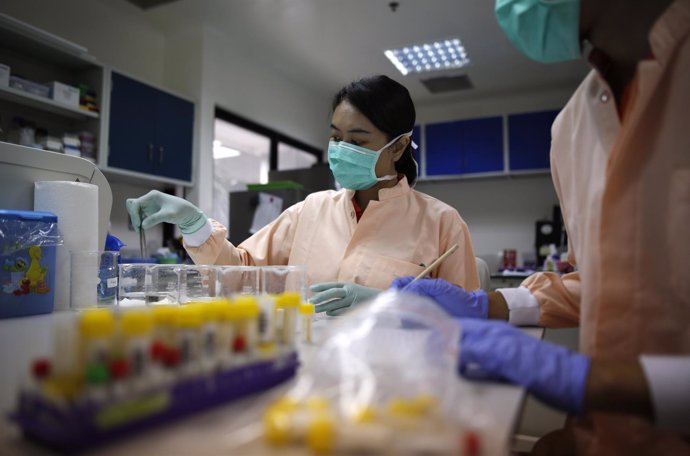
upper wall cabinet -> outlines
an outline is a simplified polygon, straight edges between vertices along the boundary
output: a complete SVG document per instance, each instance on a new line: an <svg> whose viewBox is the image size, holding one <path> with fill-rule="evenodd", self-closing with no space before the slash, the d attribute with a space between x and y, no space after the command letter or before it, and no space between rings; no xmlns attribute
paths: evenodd
<svg viewBox="0 0 690 456"><path fill-rule="evenodd" d="M110 108L108 168L125 170L189 183L192 179L194 104L186 100L148 85L116 72L112 72Z"/></svg>
<svg viewBox="0 0 690 456"><path fill-rule="evenodd" d="M502 172L504 168L503 157L503 136L502 117L492 117L440 123L426 125L425 131L426 143L426 175L430 177Z"/></svg>
<svg viewBox="0 0 690 456"><path fill-rule="evenodd" d="M511 115L507 116L508 128L509 166L510 171L519 171L549 169L550 163L551 126L559 111L546 111Z"/></svg>

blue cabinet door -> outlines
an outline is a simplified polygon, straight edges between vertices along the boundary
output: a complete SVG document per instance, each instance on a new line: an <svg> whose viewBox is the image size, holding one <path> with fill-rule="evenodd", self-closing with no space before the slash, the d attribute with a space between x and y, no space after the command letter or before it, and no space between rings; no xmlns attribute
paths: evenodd
<svg viewBox="0 0 690 456"><path fill-rule="evenodd" d="M110 110L108 166L118 168L150 174L154 171L155 134L154 121L156 114L156 93L152 91L151 87L117 73L113 72L112 77L111 104Z"/></svg>
<svg viewBox="0 0 690 456"><path fill-rule="evenodd" d="M463 174L485 173L492 172L500 172L504 170L503 149L503 117L491 117L478 119L466 120L461 122L461 137L462 161L461 168Z"/></svg>
<svg viewBox="0 0 690 456"><path fill-rule="evenodd" d="M509 167L511 171L520 170L538 170L550 168L550 162L551 126L559 111L550 110L538 112L509 115L508 120L509 153L510 159Z"/></svg>
<svg viewBox="0 0 690 456"><path fill-rule="evenodd" d="M156 127L155 175L187 181L191 181L192 175L193 128L194 122L194 107L193 103L170 94L159 91L158 96Z"/></svg>
<svg viewBox="0 0 690 456"><path fill-rule="evenodd" d="M427 125L425 130L426 146L426 164L427 176L438 176L457 175L503 171L503 140L502 117L493 117L432 124Z"/></svg>

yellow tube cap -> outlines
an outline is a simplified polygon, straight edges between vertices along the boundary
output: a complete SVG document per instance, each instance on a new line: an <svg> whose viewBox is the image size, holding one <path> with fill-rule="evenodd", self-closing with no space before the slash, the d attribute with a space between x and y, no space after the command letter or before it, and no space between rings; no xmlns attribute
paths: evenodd
<svg viewBox="0 0 690 456"><path fill-rule="evenodd" d="M149 334L153 328L153 316L151 312L147 310L131 310L124 312L121 316L120 322L122 333L126 336L135 336Z"/></svg>
<svg viewBox="0 0 690 456"><path fill-rule="evenodd" d="M112 312L108 309L89 309L84 311L80 317L79 328L82 336L88 338L108 337L112 335L114 331L114 317Z"/></svg>

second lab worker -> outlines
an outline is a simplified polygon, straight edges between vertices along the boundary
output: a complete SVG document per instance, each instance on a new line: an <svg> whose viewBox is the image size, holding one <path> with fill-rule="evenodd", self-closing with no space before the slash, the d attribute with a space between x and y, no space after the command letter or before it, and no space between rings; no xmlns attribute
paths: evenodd
<svg viewBox="0 0 690 456"><path fill-rule="evenodd" d="M133 226L147 229L161 222L177 224L183 234L185 248L195 263L226 265L306 265L309 283L317 294L312 299L318 310L327 310L330 315L337 315L388 287L396 277L417 274L456 243L460 248L432 272L432 278L442 278L471 291L480 287L473 248L468 227L455 209L430 196L412 189L417 177L417 164L413 157L412 131L415 123L415 109L407 88L386 76L380 75L353 81L334 96L328 154L331 171L344 190L316 192L287 209L274 221L237 246L227 240L227 228L216 221L207 218L204 213L186 200L155 191L136 199L126 200Z"/></svg>

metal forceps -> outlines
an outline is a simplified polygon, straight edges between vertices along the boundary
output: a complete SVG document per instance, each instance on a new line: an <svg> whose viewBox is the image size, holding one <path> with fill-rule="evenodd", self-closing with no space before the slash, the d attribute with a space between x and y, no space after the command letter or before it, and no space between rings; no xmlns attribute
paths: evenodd
<svg viewBox="0 0 690 456"><path fill-rule="evenodd" d="M143 222L143 210L140 210L140 218L139 235L140 251L140 255L142 259L148 258L146 244L145 229L144 231L142 220Z"/></svg>

